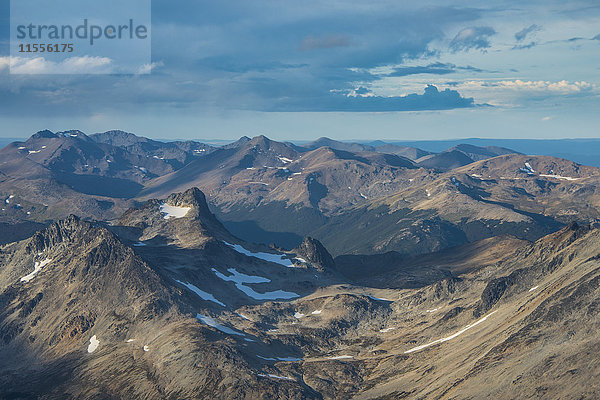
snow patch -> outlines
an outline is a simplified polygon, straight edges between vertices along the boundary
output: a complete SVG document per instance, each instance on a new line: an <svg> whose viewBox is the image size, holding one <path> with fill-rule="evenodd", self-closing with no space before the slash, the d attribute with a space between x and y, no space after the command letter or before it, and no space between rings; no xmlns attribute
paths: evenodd
<svg viewBox="0 0 600 400"><path fill-rule="evenodd" d="M304 317L306 315L304 314L299 312L295 312L294 316L296 319L300 319Z"/></svg>
<svg viewBox="0 0 600 400"><path fill-rule="evenodd" d="M528 292L531 292L536 290L536 288L537 290L539 286L534 286L536 287L532 287L531 290L530 288Z"/></svg>
<svg viewBox="0 0 600 400"><path fill-rule="evenodd" d="M45 265L49 264L52 260L47 258L45 260L38 262L36 261L34 265L34 271L27 275L21 278L20 279L21 282L28 282L32 280L41 270Z"/></svg>
<svg viewBox="0 0 600 400"><path fill-rule="evenodd" d="M322 310L316 310L314 311L310 314L317 315L318 315L322 313Z"/></svg>
<svg viewBox="0 0 600 400"><path fill-rule="evenodd" d="M352 359L355 357L348 355L339 355L341 356L328 357L326 358L331 360L348 359Z"/></svg>
<svg viewBox="0 0 600 400"><path fill-rule="evenodd" d="M532 168L532 166L527 162L525 162L525 167L530 171L533 173L536 171Z"/></svg>
<svg viewBox="0 0 600 400"><path fill-rule="evenodd" d="M275 263L291 268L295 268L295 267L292 261L281 254L277 254L260 252L253 252L246 249L242 246L237 244L231 244L227 242L223 242L227 245L231 247L236 251L247 256L254 257L270 262Z"/></svg>
<svg viewBox="0 0 600 400"><path fill-rule="evenodd" d="M455 338L459 336L470 329L482 323L487 320L487 318L494 314L494 313L498 311L495 311L477 321L472 324L468 325L461 330L447 337L443 338L437 340L424 345L418 346L404 352L406 354L414 352L419 351L426 348L436 344L445 342Z"/></svg>
<svg viewBox="0 0 600 400"><path fill-rule="evenodd" d="M93 335L90 339L90 343L88 346L87 351L88 353L92 353L97 349L99 345L99 341L96 336L97 335Z"/></svg>
<svg viewBox="0 0 600 400"><path fill-rule="evenodd" d="M249 320L252 320L248 317L240 313L237 314L237 315L244 319L251 321Z"/></svg>
<svg viewBox="0 0 600 400"><path fill-rule="evenodd" d="M432 309L426 310L427 313L431 313L435 312L440 308L434 308L436 309Z"/></svg>
<svg viewBox="0 0 600 400"><path fill-rule="evenodd" d="M126 340L126 343L130 343L136 340L137 339L130 339Z"/></svg>
<svg viewBox="0 0 600 400"><path fill-rule="evenodd" d="M541 177L545 177L558 179L562 180L573 181L581 179L582 178L567 177L558 175L550 174L540 174Z"/></svg>
<svg viewBox="0 0 600 400"><path fill-rule="evenodd" d="M265 300L288 299L299 297L299 295L293 292L288 292L280 290L262 293L259 293L244 284L261 283L266 283L270 282L270 279L258 276L251 276L240 273L234 268L229 268L228 271L232 276L226 276L213 268L212 271L221 279L225 281L230 281L235 283L236 288L255 300Z"/></svg>
<svg viewBox="0 0 600 400"><path fill-rule="evenodd" d="M278 156L278 159L285 164L288 163L290 163L294 161L290 159L285 157Z"/></svg>
<svg viewBox="0 0 600 400"><path fill-rule="evenodd" d="M211 294L200 289L194 285L189 283L185 283L181 281L177 280L175 281L177 282L184 286L188 289L196 294L204 300L207 301L211 301L220 305L224 307L226 307L226 305L218 300Z"/></svg>
<svg viewBox="0 0 600 400"><path fill-rule="evenodd" d="M149 346L145 345L144 344L143 349L146 353L147 352L150 350Z"/></svg>
<svg viewBox="0 0 600 400"><path fill-rule="evenodd" d="M165 219L176 218L181 218L185 216L191 209L191 207L178 207L169 205L165 203L162 203L159 208L161 213L165 214L163 218Z"/></svg>
<svg viewBox="0 0 600 400"><path fill-rule="evenodd" d="M213 318L199 314L197 314L196 318L206 325L213 327L222 332L228 334L235 335L244 336L244 334L222 325L215 321Z"/></svg>
<svg viewBox="0 0 600 400"><path fill-rule="evenodd" d="M277 379L286 380L295 381L293 378L281 376L276 375L272 374L256 374L259 376L264 377L268 377Z"/></svg>
<svg viewBox="0 0 600 400"><path fill-rule="evenodd" d="M395 329L394 327L387 327L389 328L380 329L379 332L384 333L388 332Z"/></svg>
<svg viewBox="0 0 600 400"><path fill-rule="evenodd" d="M390 302L393 301L385 298L379 298L369 295L366 296L374 300L379 301L386 301Z"/></svg>

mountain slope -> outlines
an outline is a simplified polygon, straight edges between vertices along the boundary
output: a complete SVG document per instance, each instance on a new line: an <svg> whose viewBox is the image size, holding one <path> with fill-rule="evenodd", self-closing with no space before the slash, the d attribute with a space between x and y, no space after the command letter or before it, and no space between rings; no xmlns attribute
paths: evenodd
<svg viewBox="0 0 600 400"><path fill-rule="evenodd" d="M158 208L155 213L166 222L162 230L153 223L151 228L164 237L185 233L203 237L212 244L187 241L188 252L196 252L184 265L181 256L175 269L163 256L185 251L176 247L148 244L140 254L122 242L127 226L115 227L118 237L106 229L71 217L53 224L29 239L0 248L0 353L4 362L0 367L0 397L34 397L42 395L48 398L80 397L91 398L157 398L172 397L183 398L213 396L219 393L226 398L254 398L256 394L281 398L318 398L311 389L294 381L281 384L266 374L274 370L249 353L247 347L263 346L254 334L248 335L215 322L218 314L225 312L225 318L238 317L230 307L203 300L197 295L202 287L215 293L230 292L220 298L231 304L260 304L265 300L256 300L219 277L221 269L226 277L225 260L236 260L236 272L259 268L262 274L282 275L285 266L256 257L266 257L266 253L256 252L254 257L242 254L214 237L229 235L209 212L200 191L191 191L164 200L171 207L166 213L189 206L188 214L166 219ZM318 271L298 260L297 274L285 274L302 286L302 282ZM213 285L209 288L206 281L195 280L193 275L212 274ZM212 251L215 259L223 259L220 264L205 262ZM292 292L267 291L274 299ZM271 285L261 283L261 287L247 292L258 294ZM169 231L166 224L185 223ZM147 221L150 214L147 206L141 212ZM124 220L136 220L132 210ZM254 330L262 342L268 337ZM164 259L153 256L152 248Z"/></svg>
<svg viewBox="0 0 600 400"><path fill-rule="evenodd" d="M0 357L0 397L91 398L279 398L283 399L412 398L465 398L474 397L519 398L594 397L598 391L591 385L597 370L588 367L600 354L596 334L598 317L600 229L573 224L532 244L506 236L399 262L400 255L379 257L376 271L361 273L355 260L332 259L322 245L309 238L294 252L284 252L246 243L230 235L208 210L203 194L196 188L161 200L151 200L106 228L71 217L53 224L27 240L0 247ZM355 264L352 280L339 273ZM418 285L404 279L409 274L418 279ZM445 274L431 273L437 265Z"/></svg>
<svg viewBox="0 0 600 400"><path fill-rule="evenodd" d="M256 241L271 242L290 248L298 244L305 233L322 224L325 218L355 204L363 202L368 198L382 196L408 184L410 176L427 175L426 171L416 169L411 161L403 157L373 152L354 153L322 147L312 151L300 153L286 144L275 142L263 137L257 137L235 148L219 149L175 172L156 179L149 183L142 193L141 198L166 196L173 191L181 191L197 185L205 192L219 217L233 233Z"/></svg>
<svg viewBox="0 0 600 400"><path fill-rule="evenodd" d="M343 253L373 253L394 250L409 254L427 253L467 242L504 234L508 234L527 240L535 240L573 221L593 221L600 217L600 198L596 188L600 173L597 168L581 166L566 160L540 156L506 155L481 161L444 173L433 175L431 179L415 180L412 184L392 195L369 201L332 218L309 234L323 241L326 247L336 255Z"/></svg>

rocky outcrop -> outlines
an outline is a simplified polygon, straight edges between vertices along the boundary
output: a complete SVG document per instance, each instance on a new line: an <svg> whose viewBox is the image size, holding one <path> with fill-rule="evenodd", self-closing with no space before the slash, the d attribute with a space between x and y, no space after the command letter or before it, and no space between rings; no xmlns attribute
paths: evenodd
<svg viewBox="0 0 600 400"><path fill-rule="evenodd" d="M300 255L313 265L320 271L331 271L335 270L335 263L332 256L322 244L316 239L306 236L302 243L296 248L293 251Z"/></svg>

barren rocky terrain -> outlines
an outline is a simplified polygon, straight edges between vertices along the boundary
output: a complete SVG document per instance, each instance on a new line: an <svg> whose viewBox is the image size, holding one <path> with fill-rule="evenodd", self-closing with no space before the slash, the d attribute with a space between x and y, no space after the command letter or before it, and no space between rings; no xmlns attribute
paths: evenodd
<svg viewBox="0 0 600 400"><path fill-rule="evenodd" d="M390 148L387 154L373 147L323 140L301 147L256 136L217 149L194 141L165 144L116 131L87 136L77 130L56 134L45 131L1 149L0 292L0 399L214 398L235 399L366 399L594 398L598 397L600 244L598 169L551 157L508 154L506 149L459 147L441 153L408 157L415 149ZM447 160L458 153L472 161L455 167L425 167L418 158ZM122 190L135 190L135 194L106 193L105 180L123 180Z"/></svg>

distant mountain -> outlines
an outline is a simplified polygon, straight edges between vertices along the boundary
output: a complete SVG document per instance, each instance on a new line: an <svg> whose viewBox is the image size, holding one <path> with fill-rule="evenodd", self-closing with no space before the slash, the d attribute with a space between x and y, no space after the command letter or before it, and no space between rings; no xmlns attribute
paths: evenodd
<svg viewBox="0 0 600 400"><path fill-rule="evenodd" d="M90 138L99 143L109 144L113 146L125 149L131 153L140 155L144 157L151 157L162 160L165 160L172 165L175 170L190 162L197 157L208 154L215 149L214 147L203 143L192 141L184 141L162 142L134 135L135 134L115 130L91 135Z"/></svg>
<svg viewBox="0 0 600 400"><path fill-rule="evenodd" d="M347 142L342 142L338 141L325 137L320 138L302 146L309 150L314 150L323 147L328 147L335 150L340 150L352 152L374 151L374 147L357 143Z"/></svg>
<svg viewBox="0 0 600 400"><path fill-rule="evenodd" d="M417 164L423 167L443 171L447 171L462 166L472 163L474 160L464 153L457 150L449 150L441 153L431 154L420 158L416 160Z"/></svg>
<svg viewBox="0 0 600 400"><path fill-rule="evenodd" d="M428 155L432 153L415 147L405 146L400 146L393 144L382 144L375 147L375 151L384 153L395 154L399 156L405 157L414 161Z"/></svg>
<svg viewBox="0 0 600 400"><path fill-rule="evenodd" d="M495 146L489 146L481 147L468 144L462 144L455 146L446 151L458 151L463 153L467 156L474 161L478 161L487 159L502 155L511 154L520 154L513 150L506 148Z"/></svg>
<svg viewBox="0 0 600 400"><path fill-rule="evenodd" d="M392 143L403 146L414 146L430 152L440 152L457 145L464 144L469 144L481 147L496 146L512 149L519 153L533 155L543 155L567 159L580 164L600 167L600 159L597 154L600 154L600 139L594 138L570 139L491 139L472 138L468 139L442 140L400 141L389 141Z"/></svg>
<svg viewBox="0 0 600 400"><path fill-rule="evenodd" d="M426 155L416 160L417 164L427 168L431 168L443 171L447 171L473 163L473 162L487 159L507 154L519 154L515 151L500 147L492 146L482 147L466 144L460 144L442 152Z"/></svg>
<svg viewBox="0 0 600 400"><path fill-rule="evenodd" d="M411 185L390 195L369 201L332 217L321 226L308 234L321 240L333 254L354 253L378 253L394 250L405 254L426 253L472 241L504 234L512 235L522 239L535 240L573 221L594 221L600 218L600 209L595 201L600 174L600 169L578 165L569 161L550 157L515 155L498 156L446 172L413 181Z"/></svg>
<svg viewBox="0 0 600 400"><path fill-rule="evenodd" d="M372 152L378 152L397 155L414 161L431 153L414 147L400 146L379 141L371 144L366 144L347 142L341 142L329 138L323 137L302 146L304 149L313 150L323 147L328 147L336 150L340 150L352 152L363 152L367 151Z"/></svg>
<svg viewBox="0 0 600 400"><path fill-rule="evenodd" d="M263 242L273 242L289 248L296 246L305 234L315 227L320 226L327 217L370 198L382 196L408 184L410 176L427 174L417 170L413 162L405 158L394 155L372 152L355 153L323 147L310 151L300 153L290 146L259 136L238 147L219 149L177 171L149 182L141 193L141 199L164 196L196 186L206 192L218 215L232 232L243 237Z"/></svg>
<svg viewBox="0 0 600 400"><path fill-rule="evenodd" d="M439 153L425 155L416 161L391 153L391 146L385 152L368 150L386 148L382 142L358 146L323 138L309 146L317 146L314 150L271 140L263 136L252 138L243 137L231 146L213 148L197 142L162 143L120 131L111 131L89 137L78 131L59 132L41 131L25 142L13 143L0 151L0 200L5 199L0 211L0 222L14 226L13 233L0 236L0 242L22 239L31 231L71 213L93 219L114 220L125 210L148 199L169 197L172 193L198 187L206 193L211 209L232 234L247 240L289 248L297 247L307 235L323 242L334 255L396 251L407 254L426 253L502 234L510 234L523 239L534 240L572 221L586 222L598 218L598 207L595 201L598 170L563 160L520 155L505 147L460 145ZM362 151L336 149L322 144L357 149Z"/></svg>
<svg viewBox="0 0 600 400"><path fill-rule="evenodd" d="M56 133L47 130L36 133L24 142L14 142L0 150L0 195L9 201L0 213L0 221L17 221L30 220L41 222L64 217L72 212L85 217L112 218L131 205L131 200L142 188L144 183L151 179L171 172L213 150L212 147L196 142L181 142L163 143L120 131L111 131L90 136L75 130Z"/></svg>

